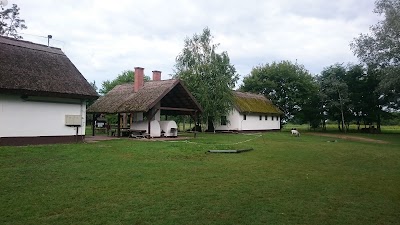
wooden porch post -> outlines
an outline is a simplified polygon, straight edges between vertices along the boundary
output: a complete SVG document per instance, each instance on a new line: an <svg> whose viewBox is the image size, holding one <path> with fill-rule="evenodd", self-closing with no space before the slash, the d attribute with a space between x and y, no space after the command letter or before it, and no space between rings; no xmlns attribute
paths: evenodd
<svg viewBox="0 0 400 225"><path fill-rule="evenodd" d="M131 112L130 115L130 127L132 130L133 118L133 112Z"/></svg>
<svg viewBox="0 0 400 225"><path fill-rule="evenodd" d="M123 128L127 128L127 113L123 113L122 115L122 119L123 121L122 120L123 126Z"/></svg>
<svg viewBox="0 0 400 225"><path fill-rule="evenodd" d="M186 115L181 116L183 117L183 132L187 131L186 130L185 127L185 123Z"/></svg>
<svg viewBox="0 0 400 225"><path fill-rule="evenodd" d="M151 128L151 118L152 120L151 115L151 109L150 109L147 114L148 126L148 134L150 138Z"/></svg>
<svg viewBox="0 0 400 225"><path fill-rule="evenodd" d="M92 115L92 136L95 136L95 123L96 115L94 112Z"/></svg>
<svg viewBox="0 0 400 225"><path fill-rule="evenodd" d="M116 114L118 115L117 118L118 118L117 121L117 137L120 137L121 131L121 126L120 128L121 123L120 118L120 113Z"/></svg>
<svg viewBox="0 0 400 225"><path fill-rule="evenodd" d="M196 122L195 123L195 129L194 134L194 138L196 138L197 132L197 126ZM196 121L199 121L198 120L197 111L195 111L195 122Z"/></svg>

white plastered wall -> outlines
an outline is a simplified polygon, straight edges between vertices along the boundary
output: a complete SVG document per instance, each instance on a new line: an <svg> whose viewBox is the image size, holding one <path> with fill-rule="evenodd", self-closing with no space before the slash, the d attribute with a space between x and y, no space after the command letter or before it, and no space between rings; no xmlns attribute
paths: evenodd
<svg viewBox="0 0 400 225"><path fill-rule="evenodd" d="M265 115L257 114L247 114L246 116L246 120L244 120L244 118L243 114L240 114L236 109L232 109L234 110L227 116L228 121L227 125L222 125L216 124L215 129L218 130L236 130L240 131L251 130L273 130L280 129L280 118L276 116L273 116L275 120L272 120L272 116L270 115L267 116L267 120L265 120ZM261 121L259 117L259 116L261 115L262 116Z"/></svg>
<svg viewBox="0 0 400 225"><path fill-rule="evenodd" d="M8 95L0 95L0 137L21 137L44 136L67 136L76 135L76 127L71 127L65 126L65 115L81 115L81 127L78 128L78 135L85 135L86 108L86 104L84 101L68 99L65 100L52 98L37 98L33 101L27 101L20 98L20 96Z"/></svg>

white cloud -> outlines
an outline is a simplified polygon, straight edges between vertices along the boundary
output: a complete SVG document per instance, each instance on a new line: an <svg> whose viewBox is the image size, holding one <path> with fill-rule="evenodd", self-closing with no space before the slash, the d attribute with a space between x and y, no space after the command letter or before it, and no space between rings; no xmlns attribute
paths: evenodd
<svg viewBox="0 0 400 225"><path fill-rule="evenodd" d="M227 52L241 75L247 75L253 67L260 64L283 60L297 60L313 73L318 73L325 67L337 62L345 62L356 61L349 47L350 41L360 33L367 33L369 26L377 22L377 16L372 13L375 1L340 0L336 1L316 0L303 0L299 1L283 0L258 1L254 0L240 1L221 1L216 0L196 1L181 0L161 1L139 1L121 0L116 2L88 0L67 0L61 1L43 0L39 1L9 0L9 4L17 3L21 10L21 17L26 20L27 30L22 31L25 40L47 44L47 34L53 34L51 44L62 49L76 66L89 81L96 80L97 85L107 79L112 79L123 70L132 69L136 66L146 67L145 73L149 75L153 69L163 70L163 79L169 78L168 74L172 74L175 58L183 47L184 39L202 31L207 25L215 37L215 42L220 43L219 49ZM31 36L38 35L43 37Z"/></svg>

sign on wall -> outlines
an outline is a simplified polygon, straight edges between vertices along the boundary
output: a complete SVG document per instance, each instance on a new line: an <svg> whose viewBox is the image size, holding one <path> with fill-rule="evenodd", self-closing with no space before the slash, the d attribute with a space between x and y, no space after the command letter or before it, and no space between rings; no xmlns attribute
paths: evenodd
<svg viewBox="0 0 400 225"><path fill-rule="evenodd" d="M81 126L82 120L82 116L80 115L65 115L65 125L68 126Z"/></svg>

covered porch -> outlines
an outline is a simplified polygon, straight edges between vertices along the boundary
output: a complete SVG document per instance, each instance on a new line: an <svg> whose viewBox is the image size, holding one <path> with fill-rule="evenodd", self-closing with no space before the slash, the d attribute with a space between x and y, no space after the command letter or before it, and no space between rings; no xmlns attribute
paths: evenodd
<svg viewBox="0 0 400 225"><path fill-rule="evenodd" d="M87 112L93 114L92 119L92 136L95 136L95 122L98 114L112 114L117 115L117 121L114 133L115 137L120 137L124 134L133 137L137 136L146 137L163 137L162 133L170 132L162 129L162 126L166 127L171 126L172 122L169 124L160 118L167 118L171 115L188 115L198 122L198 117L202 112L202 108L180 80L154 80L158 75L159 71L153 71L153 79L152 81L144 82L141 86L137 87L131 83L119 85L114 88L108 93L101 97L88 108ZM143 77L143 68L136 67L135 70L135 83L138 84ZM105 125L110 127L110 124Z"/></svg>

